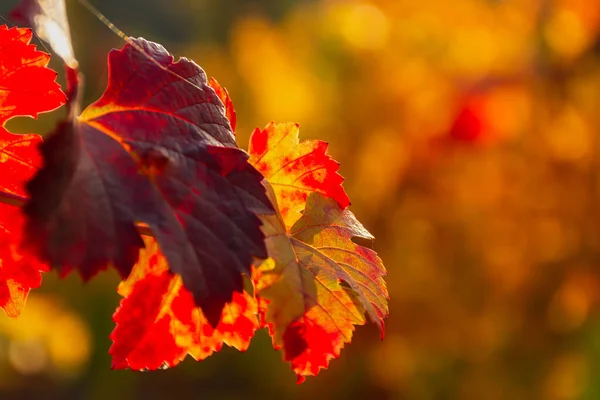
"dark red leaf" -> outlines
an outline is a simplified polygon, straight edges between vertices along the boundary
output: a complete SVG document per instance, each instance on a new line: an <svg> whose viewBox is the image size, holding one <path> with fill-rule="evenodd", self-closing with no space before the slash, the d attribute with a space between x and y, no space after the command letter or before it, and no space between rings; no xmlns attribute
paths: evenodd
<svg viewBox="0 0 600 400"><path fill-rule="evenodd" d="M85 280L112 263L124 278L129 274L143 245L135 224L141 222L149 225L157 239L173 273L181 275L185 285L212 325L219 321L223 305L231 300L234 291L242 292L242 273L248 273L254 257L265 258L266 252L257 213L272 213L272 207L261 184L262 175L247 163L248 155L237 147L222 103L207 81L204 71L189 59L177 61L160 45L141 39L134 39L121 50L109 54L109 83L104 95L81 114L62 123L41 147L45 165L28 185L31 199L24 209L28 217L27 242L36 248L41 258L56 266L64 274L76 268Z"/></svg>

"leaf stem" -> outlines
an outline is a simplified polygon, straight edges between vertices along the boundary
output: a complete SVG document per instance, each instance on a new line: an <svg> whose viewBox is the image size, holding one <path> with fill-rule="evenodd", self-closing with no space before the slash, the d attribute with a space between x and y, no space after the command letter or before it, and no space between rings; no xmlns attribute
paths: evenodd
<svg viewBox="0 0 600 400"><path fill-rule="evenodd" d="M26 197L6 192L0 190L0 203L2 203L18 207L23 207L27 201Z"/></svg>
<svg viewBox="0 0 600 400"><path fill-rule="evenodd" d="M0 203L1 203L21 208L25 205L28 200L27 197L14 194L10 193L0 190ZM155 237L151 229L147 224L143 223L137 223L136 226L140 235Z"/></svg>

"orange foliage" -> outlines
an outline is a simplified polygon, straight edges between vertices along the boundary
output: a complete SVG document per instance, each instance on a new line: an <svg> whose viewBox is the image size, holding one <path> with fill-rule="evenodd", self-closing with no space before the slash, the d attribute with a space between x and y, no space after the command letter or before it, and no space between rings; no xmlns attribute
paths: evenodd
<svg viewBox="0 0 600 400"><path fill-rule="evenodd" d="M183 287L181 277L170 272L165 258L154 239L145 238L145 247L129 278L119 285L118 292L125 297L113 318L117 325L110 337L114 341L109 353L113 356L113 368L119 369L128 367L136 370L155 369L175 366L189 354L197 360L201 360L220 350L225 343L242 351L247 349L258 325L256 300L246 292L234 294L233 301L226 304L218 324L213 328L208 322L201 309L196 306L190 292Z"/></svg>

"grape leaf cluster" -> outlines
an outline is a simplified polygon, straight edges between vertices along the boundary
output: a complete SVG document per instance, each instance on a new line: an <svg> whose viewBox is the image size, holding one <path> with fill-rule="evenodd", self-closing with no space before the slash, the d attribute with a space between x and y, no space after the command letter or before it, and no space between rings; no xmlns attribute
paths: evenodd
<svg viewBox="0 0 600 400"><path fill-rule="evenodd" d="M270 124L252 133L247 152L239 148L235 138L236 114L229 93L190 59L175 60L163 46L140 38L128 38L125 46L108 54L109 80L101 98L79 113L80 71L74 54L63 0L23 0L12 15L30 25L65 62L67 83L65 94L55 81L57 74L46 67L50 57L30 44L31 29L0 27L1 125L14 116L32 116L66 106L68 113L44 142L39 135L15 135L0 127L0 305L10 317L17 317L30 290L41 285L41 272L54 269L64 276L75 270L86 281L110 266L116 269L123 279L117 290L124 297L113 317L116 326L111 335L113 367L149 370L175 366L189 354L198 361L221 349L224 344L246 350L256 330L267 327L275 348L281 350L300 381L326 367L351 340L354 327L370 320L384 332L388 295L382 261L372 249L355 243L354 239L374 240L349 209L350 202L338 173L339 164L327 154L328 144L317 140L300 141L298 124Z"/></svg>

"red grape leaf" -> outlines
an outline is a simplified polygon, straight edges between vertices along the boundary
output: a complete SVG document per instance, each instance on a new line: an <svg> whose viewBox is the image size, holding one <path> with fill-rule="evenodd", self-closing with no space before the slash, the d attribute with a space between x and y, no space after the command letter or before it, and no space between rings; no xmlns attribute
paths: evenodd
<svg viewBox="0 0 600 400"><path fill-rule="evenodd" d="M307 140L300 143L298 124L278 124L270 123L263 130L255 129L250 139L249 152L251 156L250 161L263 175L270 183L276 194L280 212L286 227L291 227L300 216L300 212L304 209L307 196L313 192L318 192L337 201L342 208L346 208L351 202L341 186L343 179L337 172L339 163L326 154L328 143L317 140Z"/></svg>
<svg viewBox="0 0 600 400"><path fill-rule="evenodd" d="M209 85L213 88L225 107L226 111L226 115L231 125L233 131L235 132L237 121L237 116L231 99L227 90L218 83L216 79L210 78Z"/></svg>
<svg viewBox="0 0 600 400"><path fill-rule="evenodd" d="M285 361L290 361L301 383L306 375L316 375L321 368L327 368L330 359L338 357L344 344L350 342L355 325L362 325L365 321L364 312L383 330L388 311L387 301L388 294L383 277L387 273L375 251L353 243L352 238L374 239L348 210L343 210L336 201L315 192L309 195L304 213L291 229L286 231L283 220L280 215L262 217L269 258L254 270L254 277L260 313L272 336L274 347L283 349Z"/></svg>
<svg viewBox="0 0 600 400"><path fill-rule="evenodd" d="M35 46L29 44L33 33L28 29L9 28L2 24L0 31L0 189L5 195L25 196L24 184L34 174L41 161L35 145L42 141L39 135L14 135L5 130L4 125L8 119L18 116L37 117L38 113L54 110L65 103L65 97L56 81L56 73L46 67L51 57L47 54L36 50ZM0 305L10 317L19 316L30 289L39 287L41 280L40 271L48 269L37 258L22 252L19 248L24 221L20 208L0 202Z"/></svg>
<svg viewBox="0 0 600 400"><path fill-rule="evenodd" d="M117 325L110 337L114 341L109 353L113 356L113 368L119 369L128 367L135 370L152 370L176 365L189 354L197 360L201 360L220 350L225 343L242 351L247 349L258 325L256 300L245 291L242 293L234 292L233 301L225 305L221 319L214 329L210 325L199 308L195 307L192 295L184 288L180 277L169 272L167 263L155 240L151 238L145 238L146 247L128 279L119 285L118 291L124 297L113 318Z"/></svg>
<svg viewBox="0 0 600 400"><path fill-rule="evenodd" d="M26 228L27 242L42 259L57 267L63 275L75 268L85 280L112 264L124 278L128 276L144 244L135 225L140 222L148 224L156 237L173 273L181 275L184 284L213 326L218 322L224 305L232 300L233 292L243 290L242 273L249 274L253 259L266 257L264 239L256 213L272 213L272 207L261 184L262 176L247 161L248 155L237 147L223 104L208 83L204 71L190 60L183 58L177 62L161 45L141 39L131 39L122 50L113 50L109 55L109 80L105 94L78 117L73 117L59 125L55 131L40 147L45 165L27 185L31 198L24 209L29 218Z"/></svg>
<svg viewBox="0 0 600 400"><path fill-rule="evenodd" d="M26 23L30 26L35 29L37 35L43 40L49 43L55 53L61 57L70 68L77 69L78 63L74 55L64 0L21 0L17 7L12 10L11 16L18 21Z"/></svg>

